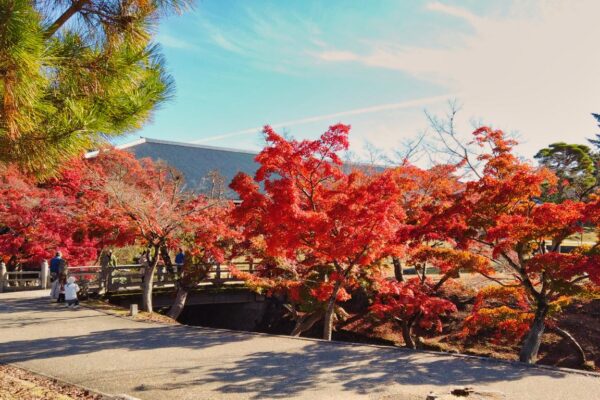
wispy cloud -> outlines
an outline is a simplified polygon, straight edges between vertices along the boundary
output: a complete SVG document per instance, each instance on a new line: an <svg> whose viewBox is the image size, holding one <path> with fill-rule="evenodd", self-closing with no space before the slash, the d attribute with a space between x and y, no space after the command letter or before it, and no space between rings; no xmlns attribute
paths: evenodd
<svg viewBox="0 0 600 400"><path fill-rule="evenodd" d="M415 77L435 83L451 91L461 91L467 117L477 116L508 129L518 129L529 143L526 152L531 154L536 148L569 136L569 140L582 141L594 131L594 124L588 113L600 110L600 58L596 50L600 29L597 19L600 14L600 2L595 0L565 1L539 1L525 3L514 2L505 15L478 15L465 8L447 5L441 2L433 2L427 5L426 10L462 20L472 29L466 32L447 29L443 42L432 42L430 46L416 46L387 39L365 48L330 48L314 54L320 62L337 62L356 63L371 67L402 71Z"/></svg>
<svg viewBox="0 0 600 400"><path fill-rule="evenodd" d="M440 12L449 15L463 19L475 26L485 20L483 18L473 13L466 9L460 7L452 6L439 2L435 2L427 4L427 10Z"/></svg>
<svg viewBox="0 0 600 400"><path fill-rule="evenodd" d="M443 102L456 97L459 94L446 94L448 95L435 96L393 103L389 103L343 111L339 112L309 117L272 124L271 126L276 129L281 128L303 125L316 122L327 121L333 121L338 118L343 117L373 113L390 110L397 110L424 106ZM199 143L220 140L250 134L254 134L259 132L264 128L261 126L222 134L200 139L191 143Z"/></svg>
<svg viewBox="0 0 600 400"><path fill-rule="evenodd" d="M306 53L310 51L315 52L327 46L320 29L313 21L292 12L284 13L275 9L262 10L259 14L252 7L238 9L236 15L237 21L222 21L216 15L198 13L197 25L202 32L198 41L241 57L238 62L248 64L259 69L294 75L304 72L307 65L314 62L313 57L307 57Z"/></svg>

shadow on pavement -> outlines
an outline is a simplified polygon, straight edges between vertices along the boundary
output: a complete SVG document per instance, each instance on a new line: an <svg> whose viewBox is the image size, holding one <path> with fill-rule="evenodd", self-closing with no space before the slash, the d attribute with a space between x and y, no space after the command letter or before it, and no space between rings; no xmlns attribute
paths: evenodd
<svg viewBox="0 0 600 400"><path fill-rule="evenodd" d="M168 368L166 383L151 383L138 386L137 391L161 391L169 399L168 391L180 391L192 394L195 389L204 390L210 385L211 390L224 394L244 394L248 398L285 398L329 386L351 393L370 394L382 392L390 385L431 385L436 386L459 385L479 385L492 382L519 380L529 376L541 375L553 378L565 376L563 372L477 359L462 358L418 352L347 344L306 341L299 346L297 341L289 350L275 351L255 351L242 358L227 353L227 347L223 346L223 359L200 362L194 367L175 367L177 360L169 359L162 368ZM178 348L201 349L256 339L256 335L240 332L199 329L176 325L145 325L144 327L98 331L79 336L51 337L33 340L20 340L0 344L0 362L16 362L74 355L95 353L106 349L127 351ZM31 300L10 300L10 304L0 304L0 313L12 308L24 311L25 325L36 320ZM39 310L54 309L47 301L38 303ZM261 336L259 340L289 340L276 337ZM78 318L76 313L69 319ZM21 321L10 321L17 325Z"/></svg>
<svg viewBox="0 0 600 400"><path fill-rule="evenodd" d="M254 399L271 398L286 398L318 387L338 384L346 391L362 394L370 394L384 391L387 386L392 384L409 385L480 385L489 382L515 380L534 375L542 375L557 378L564 376L561 372L475 359L464 359L447 356L424 355L418 352L376 348L360 348L350 345L320 342L307 344L301 352L259 352L251 354L243 360L211 369L203 367L193 368L178 368L170 372L180 375L176 382L158 386L140 386L136 390L176 390L217 383L219 385L216 390L224 394L243 393Z"/></svg>
<svg viewBox="0 0 600 400"><path fill-rule="evenodd" d="M180 325L156 325L144 324L143 327L131 329L113 329L101 331L95 331L85 335L77 336L62 336L31 340L22 340L0 343L0 362L16 362L57 357L61 357L66 354L73 355L92 353L110 349L137 350L144 350L166 348L186 348L201 349L217 345L221 345L231 342L249 340L253 336L240 332L217 331L205 329L195 329ZM77 311L51 304L46 300L7 300L3 299L0 305L0 313L9 312L25 312L23 317L1 322L0 335L3 329L19 328L51 321L65 324L65 330L69 331L69 326L76 326L80 321L106 316L102 314L94 315L79 315ZM44 315L44 311L50 311L54 313Z"/></svg>

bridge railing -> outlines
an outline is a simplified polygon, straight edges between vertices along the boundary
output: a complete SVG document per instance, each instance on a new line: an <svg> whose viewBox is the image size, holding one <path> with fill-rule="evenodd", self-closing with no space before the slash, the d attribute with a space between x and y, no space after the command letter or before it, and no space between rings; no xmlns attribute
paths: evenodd
<svg viewBox="0 0 600 400"><path fill-rule="evenodd" d="M96 291L103 287L109 292L114 292L132 290L138 290L142 288L144 283L144 266L140 264L128 264L107 268L108 276L103 276L101 267L69 267L68 274L77 278L79 282L84 283L89 291ZM174 265L171 271L164 264L159 264L154 275L153 286L158 288L175 286L181 272L181 265ZM238 282L239 280L235 278L227 265L214 264L211 268L206 278L198 284L210 284L217 285L224 284L228 282ZM253 263L245 261L238 261L231 263L240 271L253 273Z"/></svg>
<svg viewBox="0 0 600 400"><path fill-rule="evenodd" d="M0 292L7 291L42 289L46 289L48 286L48 271L47 264L42 264L39 271L8 271L6 265L0 262Z"/></svg>
<svg viewBox="0 0 600 400"><path fill-rule="evenodd" d="M43 285L42 286L41 271L12 271L10 272L5 272L0 280L0 292L6 290L24 290L41 289Z"/></svg>
<svg viewBox="0 0 600 400"><path fill-rule="evenodd" d="M109 268L107 277L103 275L101 266L80 266L68 267L66 275L75 277L79 283L87 292L96 292L103 288L110 292L141 289L143 285L143 266L139 264L127 264ZM0 292L6 290L23 290L44 289L50 286L48 270L42 267L39 271L25 271L7 272L6 269L0 270ZM175 265L172 271L167 269L165 265L159 264L154 276L153 287L174 287L179 278L181 270L181 265ZM228 265L215 264L211 268L206 278L199 284L209 284L218 285L238 281L232 274ZM231 263L238 270L244 272L253 272L253 261L236 261Z"/></svg>

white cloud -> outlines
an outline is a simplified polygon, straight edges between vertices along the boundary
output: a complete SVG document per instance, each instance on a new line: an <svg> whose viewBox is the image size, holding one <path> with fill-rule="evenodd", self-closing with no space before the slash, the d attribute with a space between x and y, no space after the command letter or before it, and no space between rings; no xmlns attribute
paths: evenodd
<svg viewBox="0 0 600 400"><path fill-rule="evenodd" d="M515 1L506 16L479 16L466 9L438 2L430 3L426 8L431 12L440 13L460 19L472 27L472 33L448 31L443 40L426 47L410 47L398 42L382 41L361 52L330 48L315 55L320 61L337 62L357 62L368 66L402 71L417 78L433 82L450 91L461 91L460 99L465 105L463 116L480 118L506 130L518 130L526 142L520 149L529 157L540 147L559 140L582 142L595 132L595 124L589 113L600 110L600 55L596 49L600 31L600 2L593 0L574 1L540 1L523 4Z"/></svg>
<svg viewBox="0 0 600 400"><path fill-rule="evenodd" d="M452 6L439 2L435 2L427 4L427 9L432 11L436 11L440 12L463 19L475 25L481 22L482 18L474 14L463 8Z"/></svg>

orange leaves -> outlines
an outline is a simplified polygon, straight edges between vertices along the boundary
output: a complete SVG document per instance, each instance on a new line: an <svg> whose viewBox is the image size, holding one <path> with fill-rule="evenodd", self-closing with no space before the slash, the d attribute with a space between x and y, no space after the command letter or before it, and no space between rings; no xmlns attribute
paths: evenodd
<svg viewBox="0 0 600 400"><path fill-rule="evenodd" d="M494 342L507 343L517 343L528 332L533 316L526 294L522 288L510 288L491 286L481 290L477 296L472 314L465 319L462 332L462 336L470 336L491 335Z"/></svg>
<svg viewBox="0 0 600 400"><path fill-rule="evenodd" d="M129 153L113 149L109 151L100 152L97 158L91 160L89 167L89 179L94 188L105 196L107 210L112 218L104 223L110 225L118 221L126 222L132 230L135 240L144 245L175 247L184 233L188 237L192 237L195 247L200 248L204 256L218 260L223 258L217 242L225 236L230 236L227 220L229 204L210 200L205 197L184 190L183 178L178 171L161 163L155 163L149 159L137 160Z"/></svg>
<svg viewBox="0 0 600 400"><path fill-rule="evenodd" d="M469 251L456 249L447 247L434 247L422 245L412 252L411 262L428 262L432 265L438 268L445 274L451 271L478 272L489 274L494 272L489 260L481 255L475 254Z"/></svg>
<svg viewBox="0 0 600 400"><path fill-rule="evenodd" d="M476 142L490 148L489 152L479 158L484 164L478 179L467 182L464 189L456 199L456 203L449 216L464 220L465 230L455 232L454 239L464 248L470 248L474 245L486 246L496 262L502 263L522 278L523 287L533 296L537 294L550 297L548 301L577 289L574 285L587 277L596 279L598 269L593 258L583 250L568 254L557 253L561 243L570 236L581 231L585 223L597 224L599 220L599 204L593 200L587 204L569 200L558 203L541 203L539 197L543 189L551 190L557 183L557 178L546 168L537 169L513 154L514 141L506 138L503 132L484 127L474 132ZM539 294L542 286L549 290Z"/></svg>

